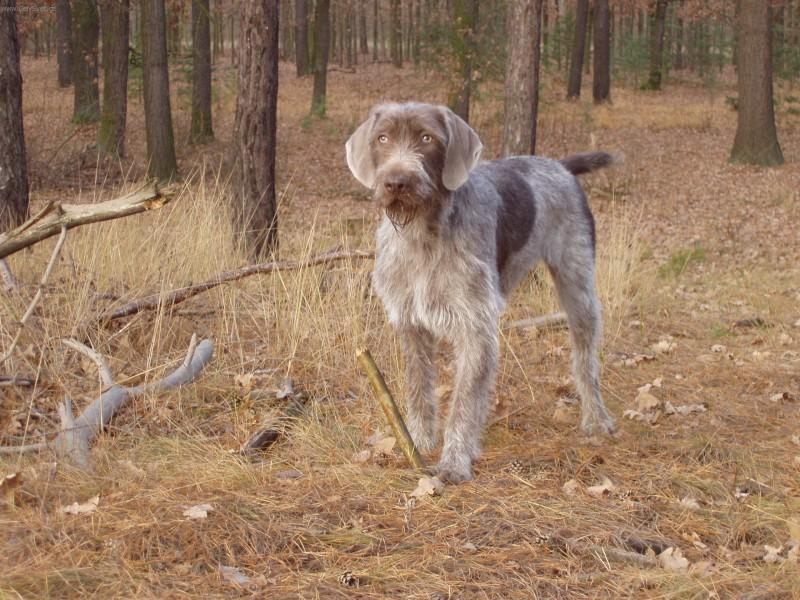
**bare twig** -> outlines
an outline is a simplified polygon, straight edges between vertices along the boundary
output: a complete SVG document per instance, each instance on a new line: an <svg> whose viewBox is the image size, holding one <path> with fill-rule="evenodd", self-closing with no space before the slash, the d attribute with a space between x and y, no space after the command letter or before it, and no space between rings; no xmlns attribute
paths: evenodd
<svg viewBox="0 0 800 600"><path fill-rule="evenodd" d="M64 345L82 353L92 360L97 365L100 377L104 387L109 388L115 385L115 381L107 362L104 357L92 349L77 340L71 339L65 339L61 341Z"/></svg>
<svg viewBox="0 0 800 600"><path fill-rule="evenodd" d="M228 282L239 280L249 276L277 271L287 271L300 269L316 265L325 264L347 260L368 259L374 257L374 253L369 251L354 251L350 252L332 252L314 256L304 260L276 261L261 263L244 267L236 270L224 272L207 281L171 291L165 294L155 294L129 302L121 307L104 312L96 320L103 323L130 316L146 310L154 310L162 306L170 308L194 296Z"/></svg>
<svg viewBox="0 0 800 600"><path fill-rule="evenodd" d="M15 375L11 376L5 375L0 375L0 387L6 386L7 387L13 386L22 387L33 387L35 382L33 379L26 377L22 377Z"/></svg>
<svg viewBox="0 0 800 600"><path fill-rule="evenodd" d="M4 282L5 290L8 292L18 291L19 287L14 275L5 259L0 259L0 273Z"/></svg>
<svg viewBox="0 0 800 600"><path fill-rule="evenodd" d="M34 297L27 309L20 320L18 328L14 338L6 351L0 359L0 363L5 362L12 354L28 321L42 297L44 288L46 285L66 238L67 230L67 226L62 226L60 235L58 239Z"/></svg>
<svg viewBox="0 0 800 600"><path fill-rule="evenodd" d="M98 366L101 371L108 371L101 376L105 384L110 379L110 386L74 420L70 401L67 397L59 408L62 423L62 427L53 442L7 447L0 447L0 454L16 454L36 451L52 446L60 456L68 457L80 466L87 466L89 445L98 434L125 405L131 398L150 392L156 392L179 387L196 379L213 356L213 343L207 339L197 343L195 337L186 360L173 372L161 379L134 387L124 387L115 383L105 360L93 350L74 340L66 340L65 344L90 357Z"/></svg>
<svg viewBox="0 0 800 600"><path fill-rule="evenodd" d="M159 189L154 181L121 197L101 203L74 205L50 202L38 213L19 226L0 235L0 259L42 240L55 235L65 227L69 229L86 224L124 217L160 207L169 202L176 192L176 188Z"/></svg>
<svg viewBox="0 0 800 600"><path fill-rule="evenodd" d="M503 326L502 330L519 329L527 329L531 328L551 330L555 330L564 329L568 327L566 314L562 312L557 312L533 318L514 321Z"/></svg>
<svg viewBox="0 0 800 600"><path fill-rule="evenodd" d="M382 375L368 349L359 349L356 355L371 384L375 394L378 399L400 447L411 465L415 468L421 469L424 465L421 457L408 431L402 416L390 392Z"/></svg>

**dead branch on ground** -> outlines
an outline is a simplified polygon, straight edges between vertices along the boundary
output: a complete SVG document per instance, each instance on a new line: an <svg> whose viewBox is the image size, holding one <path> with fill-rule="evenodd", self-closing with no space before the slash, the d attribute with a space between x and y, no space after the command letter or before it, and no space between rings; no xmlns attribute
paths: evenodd
<svg viewBox="0 0 800 600"><path fill-rule="evenodd" d="M519 329L528 329L532 328L544 330L549 330L553 331L567 328L568 326L566 314L562 312L557 312L533 318L519 320L503 325L502 330Z"/></svg>
<svg viewBox="0 0 800 600"><path fill-rule="evenodd" d="M376 397L379 401L389 423L393 431L398 444L411 465L415 468L420 469L424 466L422 459L408 431L404 420L381 373L368 349L359 349L356 355L371 384Z"/></svg>
<svg viewBox="0 0 800 600"><path fill-rule="evenodd" d="M38 213L19 226L0 235L0 259L49 237L56 235L64 227L68 229L91 223L115 219L162 207L172 199L177 191L173 186L160 190L155 182L151 182L121 197L100 203L75 205L50 202Z"/></svg>
<svg viewBox="0 0 800 600"><path fill-rule="evenodd" d="M213 356L213 343L207 339L198 343L194 334L183 363L173 372L161 379L133 387L120 386L116 383L105 359L92 349L75 340L63 340L65 345L84 354L97 364L101 380L105 389L98 398L83 411L78 418L74 418L70 399L66 398L58 408L62 427L53 441L21 446L0 447L0 454L17 454L31 452L53 447L59 456L69 459L77 465L85 468L88 464L89 446L98 434L127 403L132 398L150 392L159 392L180 387L195 380Z"/></svg>
<svg viewBox="0 0 800 600"><path fill-rule="evenodd" d="M0 274L2 274L2 278L4 283L5 291L11 293L19 290L19 286L18 283L5 259L0 259Z"/></svg>
<svg viewBox="0 0 800 600"><path fill-rule="evenodd" d="M339 251L326 253L301 260L274 261L250 265L235 270L223 272L209 280L174 290L165 294L155 294L129 302L121 307L102 313L96 320L103 324L114 320L133 315L146 310L154 310L163 305L168 309L194 296L223 284L245 278L253 275L279 271L285 271L296 270L316 265L325 264L347 260L365 259L374 258L374 252L368 251L354 251L350 252Z"/></svg>
<svg viewBox="0 0 800 600"><path fill-rule="evenodd" d="M42 297L44 288L48 281L57 259L65 241L67 232L67 227L62 224L60 235L52 253L34 297L19 322L17 331L11 343L6 351L0 359L0 363L5 362L12 354L21 336L22 332Z"/></svg>

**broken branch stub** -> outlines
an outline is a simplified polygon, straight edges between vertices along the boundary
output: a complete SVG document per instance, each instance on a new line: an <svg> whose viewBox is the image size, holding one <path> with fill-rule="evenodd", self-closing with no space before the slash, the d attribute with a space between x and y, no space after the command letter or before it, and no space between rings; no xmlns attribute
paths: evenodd
<svg viewBox="0 0 800 600"><path fill-rule="evenodd" d="M361 349L357 351L356 356L359 361L371 384L376 397L380 404L397 440L398 444L411 465L415 468L420 469L424 467L422 459L409 433L404 420L381 373L368 349Z"/></svg>

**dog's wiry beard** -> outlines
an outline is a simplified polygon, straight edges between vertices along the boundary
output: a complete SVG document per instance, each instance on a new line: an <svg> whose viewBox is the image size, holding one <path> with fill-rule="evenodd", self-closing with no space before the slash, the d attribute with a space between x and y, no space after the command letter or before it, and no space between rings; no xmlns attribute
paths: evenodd
<svg viewBox="0 0 800 600"><path fill-rule="evenodd" d="M396 230L401 230L410 224L414 220L417 215L418 211L416 206L412 206L400 200L395 200L385 208L385 214Z"/></svg>

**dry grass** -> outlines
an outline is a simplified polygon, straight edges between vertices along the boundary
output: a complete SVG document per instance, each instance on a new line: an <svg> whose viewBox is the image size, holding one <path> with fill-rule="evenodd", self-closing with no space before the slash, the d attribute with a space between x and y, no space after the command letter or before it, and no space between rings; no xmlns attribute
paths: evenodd
<svg viewBox="0 0 800 600"><path fill-rule="evenodd" d="M556 85L543 93L542 153L557 155L595 145L625 151L626 163L586 181L598 223L598 284L605 310L604 393L615 415L633 406L637 387L661 376L660 397L675 404L706 403L706 414L663 418L655 427L620 419L622 432L616 440L596 442L577 435L578 410L570 405L551 418L557 400L570 394L567 333L509 332L503 339L494 418L474 480L406 509L405 500L417 481L398 455L358 465L352 458L384 421L354 360L355 348L368 344L398 396L402 398L401 359L379 303L367 293L369 262L272 274L217 288L167 313L141 314L107 328L91 325L90 316L139 295L171 289L242 264L226 217L227 188L214 163L225 152L222 142L181 156L186 184L178 203L147 215L72 231L45 298L7 371L38 377L36 389L1 387L0 422L6 444L34 440L55 428L54 407L65 393L81 406L99 392L94 367L60 346L59 338L81 334L106 356L118 378L133 381L158 376L164 365L180 359L192 332L215 339L216 357L197 384L170 394L136 401L97 442L90 475L51 463L51 456L0 457L0 475L20 471L25 481L15 494L16 509L0 508L0 597L357 597L361 598L708 597L790 598L800 594L798 565L765 563L765 545L786 547L791 525L800 515L796 436L800 390L797 330L790 325L800 317L800 244L786 225L799 217L797 162L769 172L726 166L724 157L733 124L730 114L703 112L722 102L687 86L660 96L617 89L610 109L563 103ZM300 258L339 244L347 248L370 248L375 215L343 166L340 145L372 102L383 97L441 99L442 90L409 68L398 75L383 65L355 75L332 72L330 119L304 123L310 83L282 70L280 152L282 256ZM289 375L307 398L303 412L289 420L285 438L254 462L233 453L257 427L273 423L288 407L271 393ZM697 570L678 572L616 562L605 555L558 546L558 535L609 548L680 547ZM23 284L22 297L5 296L0 318L0 340L6 345L49 254L52 241L13 257L11 266ZM54 74L42 63L25 65L33 148L48 137L38 111L62 118L46 91ZM39 199L81 193L84 201L112 196L123 183L99 170L89 164L81 175L65 177L68 187L41 184ZM506 319L526 318L556 308L549 280L527 280L510 304ZM499 139L498 94L487 89L474 118L491 155ZM633 368L619 365L620 356L641 353L667 335L676 343L674 351ZM81 516L60 514L59 508L101 494L97 512ZM186 520L182 510L204 502L215 507L206 520ZM252 581L239 587L221 576L220 566L238 567ZM796 129L782 128L786 156L797 156L800 146ZM699 245L706 255L677 269L662 268ZM597 499L585 490L608 476L617 490ZM221 94L218 131L224 131L232 96ZM361 580L358 590L340 585L337 577L349 569ZM735 328L737 319L762 317L768 328ZM81 143L62 149L65 165L77 159ZM580 484L576 495L565 495L561 486L572 478ZM513 458L524 463L521 477L506 470ZM769 397L785 390L795 401L772 402ZM132 123L140 119L141 105L132 103ZM698 501L699 509L680 504L687 496ZM248 388L238 376L254 374ZM178 139L186 120L179 112Z"/></svg>

